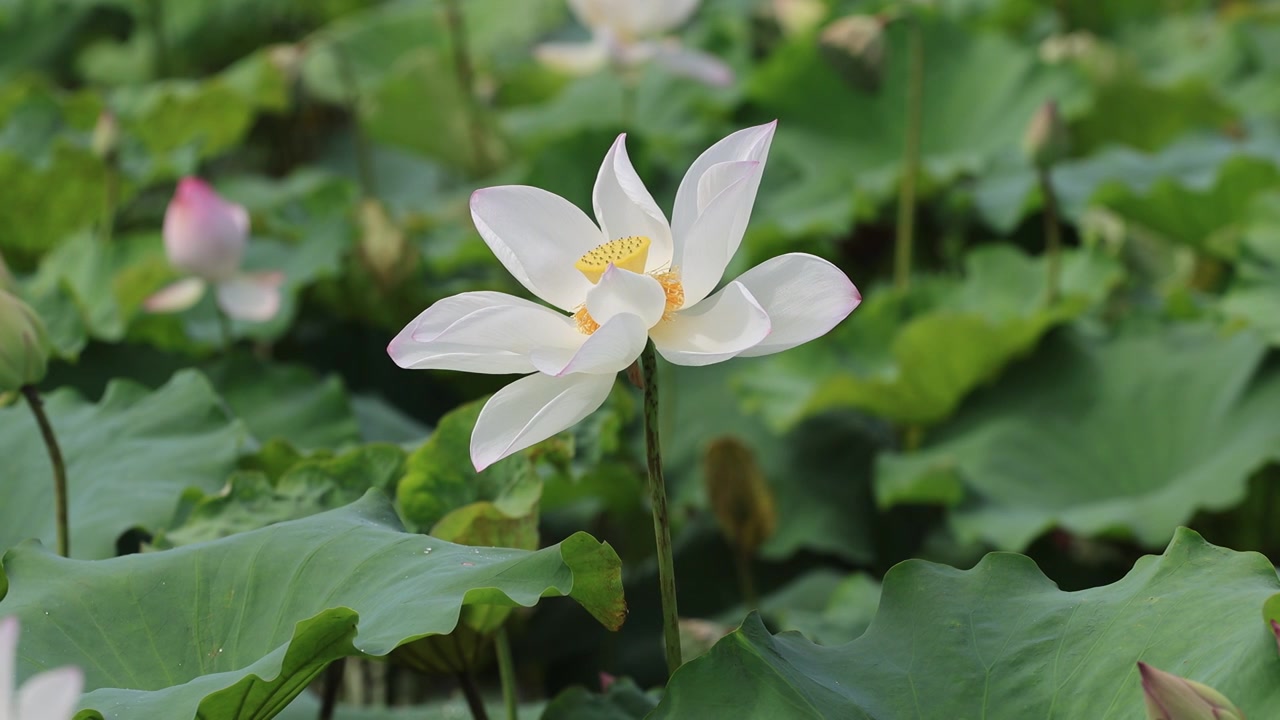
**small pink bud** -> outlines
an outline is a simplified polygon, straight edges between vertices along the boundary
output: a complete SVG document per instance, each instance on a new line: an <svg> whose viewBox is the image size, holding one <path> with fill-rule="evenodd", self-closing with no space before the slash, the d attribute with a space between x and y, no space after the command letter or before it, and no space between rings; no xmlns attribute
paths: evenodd
<svg viewBox="0 0 1280 720"><path fill-rule="evenodd" d="M1148 720L1244 720L1244 714L1228 698L1209 686L1162 671L1142 662L1138 662L1146 705Z"/></svg>
<svg viewBox="0 0 1280 720"><path fill-rule="evenodd" d="M1278 651L1280 651L1280 621L1273 619L1269 621L1269 625L1276 639Z"/></svg>
<svg viewBox="0 0 1280 720"><path fill-rule="evenodd" d="M226 280L238 273L248 237L249 222L248 213L242 206L224 200L206 183L195 176L181 179L165 213L163 233L166 250L170 262L174 267L210 281Z"/></svg>

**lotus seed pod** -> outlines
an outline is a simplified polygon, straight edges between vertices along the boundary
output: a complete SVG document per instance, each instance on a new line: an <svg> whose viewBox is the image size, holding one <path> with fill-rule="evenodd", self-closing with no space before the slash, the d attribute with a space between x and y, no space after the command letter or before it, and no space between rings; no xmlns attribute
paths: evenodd
<svg viewBox="0 0 1280 720"><path fill-rule="evenodd" d="M1209 686L1162 671L1140 661L1139 666L1148 720L1244 720L1245 716L1228 698Z"/></svg>
<svg viewBox="0 0 1280 720"><path fill-rule="evenodd" d="M885 63L884 18L867 15L852 15L837 20L828 25L820 35L820 48L824 57L847 83L859 90L870 92L878 90L883 79Z"/></svg>
<svg viewBox="0 0 1280 720"><path fill-rule="evenodd" d="M1067 132L1058 110L1057 103L1051 100L1044 103L1033 116L1025 132L1023 139L1023 151L1030 161L1038 167L1046 168L1066 158L1069 148Z"/></svg>
<svg viewBox="0 0 1280 720"><path fill-rule="evenodd" d="M710 504L722 532L732 545L746 555L751 555L775 532L777 519L774 498L752 450L738 438L726 436L711 441L706 452L704 472Z"/></svg>
<svg viewBox="0 0 1280 720"><path fill-rule="evenodd" d="M4 290L0 290L0 392L16 391L27 385L38 383L45 375L51 347L45 324L30 306L14 295Z"/></svg>

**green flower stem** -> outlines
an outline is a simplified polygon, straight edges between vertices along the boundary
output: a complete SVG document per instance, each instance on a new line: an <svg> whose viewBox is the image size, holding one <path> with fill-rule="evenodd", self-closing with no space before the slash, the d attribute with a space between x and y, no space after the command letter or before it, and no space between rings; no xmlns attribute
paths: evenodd
<svg viewBox="0 0 1280 720"><path fill-rule="evenodd" d="M741 594L745 605L748 610L756 610L759 604L759 600L755 585L752 564L752 553L743 548L733 547L736 560Z"/></svg>
<svg viewBox="0 0 1280 720"><path fill-rule="evenodd" d="M66 466L55 433L44 409L42 400L34 385L25 385L21 389L38 424L49 455L53 471L55 498L55 516L57 532L57 553L64 557L69 557L70 551L68 498Z"/></svg>
<svg viewBox="0 0 1280 720"><path fill-rule="evenodd" d="M335 59L339 78L342 84L352 124L352 134L356 158L358 179L363 197L376 197L376 176L371 146L364 132L360 114L360 91L358 79L349 58L344 50L337 41L330 41L329 46L330 51Z"/></svg>
<svg viewBox="0 0 1280 720"><path fill-rule="evenodd" d="M1038 169L1038 178L1044 205L1044 219L1045 249L1047 268L1047 304L1053 304L1058 298L1060 290L1061 260L1061 227L1056 192L1053 185L1050 166L1043 166Z"/></svg>
<svg viewBox="0 0 1280 720"><path fill-rule="evenodd" d="M510 642L505 624L498 629L494 639L496 655L504 703L506 720L517 720L518 712L518 702L516 676Z"/></svg>
<svg viewBox="0 0 1280 720"><path fill-rule="evenodd" d="M230 356L233 345L233 339L231 323L230 319L222 308L215 305L215 313L218 320L222 350L224 356Z"/></svg>
<svg viewBox="0 0 1280 720"><path fill-rule="evenodd" d="M153 58L154 62L153 73L156 79L161 79L169 75L169 50L164 30L164 22L163 5L166 0L149 0L147 11L147 15L154 42L154 53Z"/></svg>
<svg viewBox="0 0 1280 720"><path fill-rule="evenodd" d="M922 33L918 20L911 16L907 21L908 31L908 72L906 102L906 133L903 156L903 164L896 230L894 273L896 288L904 290L910 286L917 187L920 171L923 92L923 72L924 58Z"/></svg>
<svg viewBox="0 0 1280 720"><path fill-rule="evenodd" d="M665 652L669 675L682 665L670 523L662 464L659 434L659 392L656 353L651 340L641 355L642 374L644 394L644 426L648 469L662 606Z"/></svg>
<svg viewBox="0 0 1280 720"><path fill-rule="evenodd" d="M468 670L464 670L458 673L458 680L471 713L474 720L488 720L488 714L482 696L474 678Z"/></svg>
<svg viewBox="0 0 1280 720"><path fill-rule="evenodd" d="M486 148L485 130L478 121L479 110L475 96L474 72L464 18L460 0L445 0L443 5L454 57L455 72L463 97L472 148L473 161L477 174L483 176L490 170L490 161Z"/></svg>

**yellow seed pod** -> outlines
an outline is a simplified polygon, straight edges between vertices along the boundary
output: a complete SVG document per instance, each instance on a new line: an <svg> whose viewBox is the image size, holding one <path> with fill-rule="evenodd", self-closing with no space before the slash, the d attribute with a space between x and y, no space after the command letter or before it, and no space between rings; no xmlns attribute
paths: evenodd
<svg viewBox="0 0 1280 720"><path fill-rule="evenodd" d="M732 436L723 436L712 441L707 448L704 459L704 475L711 507L727 540L740 551L748 555L752 554L775 532L777 523L775 501L753 451L742 441Z"/></svg>
<svg viewBox="0 0 1280 720"><path fill-rule="evenodd" d="M647 236L628 236L600 245L588 251L575 264L575 268L581 272L593 283L597 283L610 264L622 269L643 274L651 241Z"/></svg>

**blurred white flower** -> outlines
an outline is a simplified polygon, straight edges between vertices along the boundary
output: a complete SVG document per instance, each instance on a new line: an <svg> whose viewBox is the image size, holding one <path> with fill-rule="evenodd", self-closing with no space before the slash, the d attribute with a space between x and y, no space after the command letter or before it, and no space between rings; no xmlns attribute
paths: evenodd
<svg viewBox="0 0 1280 720"><path fill-rule="evenodd" d="M186 177L181 180L166 210L163 227L163 235L167 256L174 267L191 275L164 288L146 300L144 306L152 312L177 312L187 309L200 300L210 283L214 286L218 304L227 315L237 319L259 322L271 319L279 311L282 276L279 272L247 273L241 271L243 255L248 241L249 217L245 208L221 198L206 182L194 177Z"/></svg>
<svg viewBox="0 0 1280 720"><path fill-rule="evenodd" d="M628 69L652 61L675 73L687 76L713 86L729 86L733 81L733 72L724 62L711 55L686 47L678 39L661 36L684 24L698 7L700 0L567 0L576 18L593 34L590 41L579 43L545 43L535 48L535 56L549 66L574 74L589 74L610 63Z"/></svg>
<svg viewBox="0 0 1280 720"><path fill-rule="evenodd" d="M0 618L0 720L70 720L73 716L83 688L83 672L77 667L64 667L40 673L30 677L15 693L16 658L19 624L16 618Z"/></svg>
<svg viewBox="0 0 1280 720"><path fill-rule="evenodd" d="M738 356L766 355L793 347L825 334L857 306L861 296L847 277L831 263L809 254L787 254L764 262L712 294L743 238L777 123L737 131L709 148L693 163L680 184L669 223L628 160L624 134L610 147L592 192L596 224L573 204L547 191L527 186L503 186L478 190L471 198L472 217L481 235L510 273L535 295L569 314L498 292L468 292L436 302L406 326L388 346L389 355L403 368L528 375L496 393L483 408L472 436L471 455L477 470L573 425L604 403L617 373L635 362L650 337L666 360L679 365L706 365Z"/></svg>

